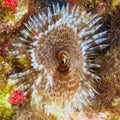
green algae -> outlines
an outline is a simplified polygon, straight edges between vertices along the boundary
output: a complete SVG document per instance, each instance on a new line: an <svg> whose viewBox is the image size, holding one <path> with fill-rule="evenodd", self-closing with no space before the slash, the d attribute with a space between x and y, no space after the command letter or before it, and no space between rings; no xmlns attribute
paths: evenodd
<svg viewBox="0 0 120 120"><path fill-rule="evenodd" d="M111 120L120 120L120 115L118 114L113 114Z"/></svg>
<svg viewBox="0 0 120 120"><path fill-rule="evenodd" d="M28 58L24 57L21 56L20 58L16 59L16 62L20 65L25 66L23 67L28 67L30 64L30 60Z"/></svg>
<svg viewBox="0 0 120 120"><path fill-rule="evenodd" d="M1 87L0 85L0 117L2 117L2 120L9 120L10 116L11 117L13 110L12 106L10 106L12 105L8 103L8 99L10 94L9 93L9 89L4 86L5 87Z"/></svg>

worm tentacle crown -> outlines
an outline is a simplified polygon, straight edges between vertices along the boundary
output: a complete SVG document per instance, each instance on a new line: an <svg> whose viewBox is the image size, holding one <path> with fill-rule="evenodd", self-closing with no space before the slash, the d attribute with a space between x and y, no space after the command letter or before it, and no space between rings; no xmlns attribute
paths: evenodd
<svg viewBox="0 0 120 120"><path fill-rule="evenodd" d="M85 106L89 105L89 98L93 99L96 91L92 86L91 81L94 79L98 80L101 78L93 71L101 67L94 62L96 57L96 52L105 48L108 46L105 42L107 40L104 36L107 31L99 32L99 28L103 25L98 23L101 19L98 14L93 15L92 13L86 13L86 11L81 11L79 7L74 6L72 10L69 9L69 4L60 8L59 4L55 5L53 3L52 10L48 7L48 14L42 13L43 14L38 13L38 15L30 17L27 23L24 23L25 29L21 31L22 35L19 43L13 43L12 46L16 49L9 53L17 57L24 56L29 56L29 59L31 59L31 68L23 72L14 74L9 77L12 78L16 78L17 82L20 82L20 86L27 91L25 93L31 93L31 107L34 106L35 110L38 111L42 109L48 114L52 114L56 116L61 120L64 118L68 119L68 115L71 109L76 109L81 110Z"/></svg>

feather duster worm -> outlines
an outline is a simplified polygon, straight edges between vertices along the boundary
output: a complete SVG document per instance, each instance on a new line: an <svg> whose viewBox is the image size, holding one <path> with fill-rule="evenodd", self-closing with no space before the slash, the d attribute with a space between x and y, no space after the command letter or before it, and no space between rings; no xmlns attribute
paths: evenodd
<svg viewBox="0 0 120 120"><path fill-rule="evenodd" d="M100 65L94 62L96 57L96 52L105 48L108 46L105 42L107 39L103 36L107 33L105 31L97 33L102 24L97 24L101 17L97 14L86 13L86 11L81 11L79 7L74 6L70 12L69 4L60 8L59 4L56 5L52 4L52 11L48 6L48 14L42 13L38 13L38 15L30 17L27 23L24 23L25 29L21 31L22 35L19 43L13 43L14 51L9 53L16 56L16 57L27 56L31 59L31 68L23 72L14 74L9 77L15 79L16 79L16 83L19 83L20 88L27 91L25 93L31 93L31 108L33 107L35 111L44 110L46 114L51 114L55 116L60 120L69 119L69 115L71 108L81 110L85 106L89 105L90 99L94 99L94 93L97 93L90 82L94 80L98 80L101 78L95 73L95 69L100 68Z"/></svg>

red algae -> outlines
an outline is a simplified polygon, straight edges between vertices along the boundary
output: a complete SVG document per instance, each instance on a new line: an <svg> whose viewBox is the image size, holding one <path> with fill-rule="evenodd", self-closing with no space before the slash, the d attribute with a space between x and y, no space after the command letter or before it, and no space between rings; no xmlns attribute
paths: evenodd
<svg viewBox="0 0 120 120"><path fill-rule="evenodd" d="M17 4L15 0L3 0L3 4L7 7L10 7L14 12L16 10L17 6Z"/></svg>
<svg viewBox="0 0 120 120"><path fill-rule="evenodd" d="M18 104L26 100L25 92L22 90L16 90L12 92L8 100L9 103L12 104Z"/></svg>

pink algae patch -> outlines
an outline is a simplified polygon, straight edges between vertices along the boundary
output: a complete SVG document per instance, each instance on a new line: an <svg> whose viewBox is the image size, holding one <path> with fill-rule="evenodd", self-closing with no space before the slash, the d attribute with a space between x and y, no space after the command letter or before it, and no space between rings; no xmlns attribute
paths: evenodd
<svg viewBox="0 0 120 120"><path fill-rule="evenodd" d="M26 96L24 91L22 90L17 90L13 91L8 99L8 102L11 104L18 104L26 100Z"/></svg>
<svg viewBox="0 0 120 120"><path fill-rule="evenodd" d="M16 10L17 5L15 0L3 0L3 5L4 3L5 7L9 7L13 10Z"/></svg>

